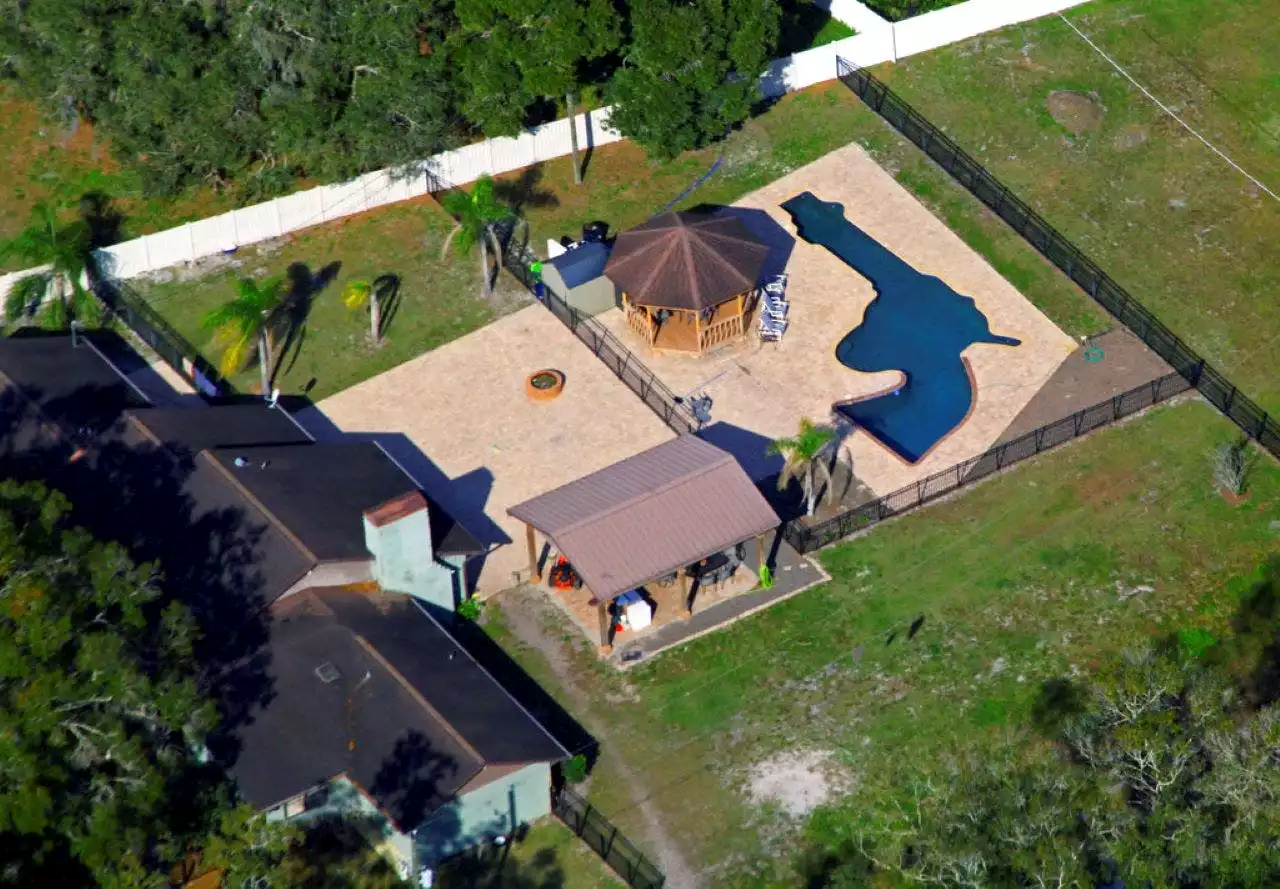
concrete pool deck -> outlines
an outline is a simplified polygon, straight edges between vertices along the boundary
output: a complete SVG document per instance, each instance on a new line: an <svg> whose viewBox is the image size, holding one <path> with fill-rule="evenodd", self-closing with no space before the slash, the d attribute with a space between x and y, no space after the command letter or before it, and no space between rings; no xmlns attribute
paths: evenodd
<svg viewBox="0 0 1280 889"><path fill-rule="evenodd" d="M528 566L523 525L506 515L507 508L675 437L673 432L542 304L534 304L329 398L298 417L313 434L376 439L482 543L495 547L481 564L474 588L483 596L515 585L514 573ZM533 402L525 393L525 377L539 368L554 368L566 375L563 393L551 402Z"/></svg>
<svg viewBox="0 0 1280 889"><path fill-rule="evenodd" d="M736 454L756 480L776 473L780 460L764 457L764 447L775 438L793 435L802 416L824 423L831 418L833 404L889 390L901 377L897 372L861 373L842 366L835 357L835 345L860 322L875 293L871 283L823 247L798 239L789 215L778 205L805 191L845 206L845 217L921 273L939 277L958 292L973 298L994 332L1023 341L1017 348L977 343L963 350L976 384L974 409L964 422L916 464L909 464L864 432L855 431L846 441L856 477L881 496L982 452L993 445L1077 345L887 173L861 147L852 144L794 172L735 203L749 225L774 245L775 265L788 273L789 327L780 345L761 344L752 331L747 340L702 357L652 353L628 327L620 310L597 316L678 395L704 391L714 400L707 438Z"/></svg>

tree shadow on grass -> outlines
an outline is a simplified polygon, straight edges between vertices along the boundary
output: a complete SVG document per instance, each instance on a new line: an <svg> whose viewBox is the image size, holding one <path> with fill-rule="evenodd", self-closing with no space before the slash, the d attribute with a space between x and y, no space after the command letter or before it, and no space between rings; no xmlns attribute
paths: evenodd
<svg viewBox="0 0 1280 889"><path fill-rule="evenodd" d="M277 350L275 366L272 370L270 379L273 384L280 375L288 375L292 370L301 352L306 339L307 322L317 296L335 280L342 266L341 261L333 261L314 273L305 263L292 263L286 271L286 292L275 319L273 337L280 345Z"/></svg>
<svg viewBox="0 0 1280 889"><path fill-rule="evenodd" d="M553 191L539 187L544 175L542 165L538 164L523 169L515 180L500 180L494 182L494 194L501 201L509 205L517 214L521 214L527 208L549 208L559 206L560 201Z"/></svg>

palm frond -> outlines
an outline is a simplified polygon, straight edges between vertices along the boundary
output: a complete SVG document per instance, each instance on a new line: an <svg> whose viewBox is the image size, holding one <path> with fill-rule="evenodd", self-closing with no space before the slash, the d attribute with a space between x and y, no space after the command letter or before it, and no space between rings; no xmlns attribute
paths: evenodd
<svg viewBox="0 0 1280 889"><path fill-rule="evenodd" d="M11 324L21 318L33 316L47 296L52 278L49 273L38 273L21 278L12 285L5 299L5 320Z"/></svg>
<svg viewBox="0 0 1280 889"><path fill-rule="evenodd" d="M253 337L242 337L227 342L219 357L218 364L219 370L223 375L228 377L233 376L240 371L247 365L252 354L255 340Z"/></svg>

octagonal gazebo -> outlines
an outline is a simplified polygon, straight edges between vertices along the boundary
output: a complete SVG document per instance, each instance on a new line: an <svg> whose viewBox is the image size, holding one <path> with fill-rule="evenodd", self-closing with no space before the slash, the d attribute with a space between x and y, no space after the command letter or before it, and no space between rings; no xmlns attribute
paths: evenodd
<svg viewBox="0 0 1280 889"><path fill-rule="evenodd" d="M747 317L769 250L741 220L729 214L665 213L618 236L604 274L619 288L628 325L654 349L700 354L714 347L747 336Z"/></svg>

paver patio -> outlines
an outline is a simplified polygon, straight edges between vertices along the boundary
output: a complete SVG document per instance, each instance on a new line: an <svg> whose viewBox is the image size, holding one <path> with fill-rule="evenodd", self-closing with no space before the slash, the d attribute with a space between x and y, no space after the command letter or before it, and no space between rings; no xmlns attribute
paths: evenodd
<svg viewBox="0 0 1280 889"><path fill-rule="evenodd" d="M704 391L713 398L711 440L734 452L757 480L777 471L780 462L762 455L768 440L794 434L800 417L827 421L834 403L886 391L901 377L895 372L868 374L847 369L835 359L836 343L858 324L876 293L868 281L824 248L801 241L781 203L805 191L844 205L847 218L923 274L935 275L961 293L972 297L995 333L1023 340L1017 348L976 343L963 351L976 382L976 403L969 417L917 464L909 465L864 432L856 431L847 440L856 476L880 496L979 453L992 445L1077 345L856 145L850 144L744 198L734 206L747 212L743 219L776 248L770 262L789 274L790 325L780 346L762 344L754 337L701 358L651 352L628 326L620 310L611 310L598 317L678 395Z"/></svg>
<svg viewBox="0 0 1280 889"><path fill-rule="evenodd" d="M507 508L674 437L662 421L541 304L533 305L320 402L317 411L345 435L374 437L483 543L496 547L482 564L474 586L481 595L496 592L517 583L515 573L527 567L523 525L506 515ZM561 370L566 380L562 395L550 402L532 402L525 393L526 375L543 367ZM315 428L317 417L300 417L309 428Z"/></svg>

